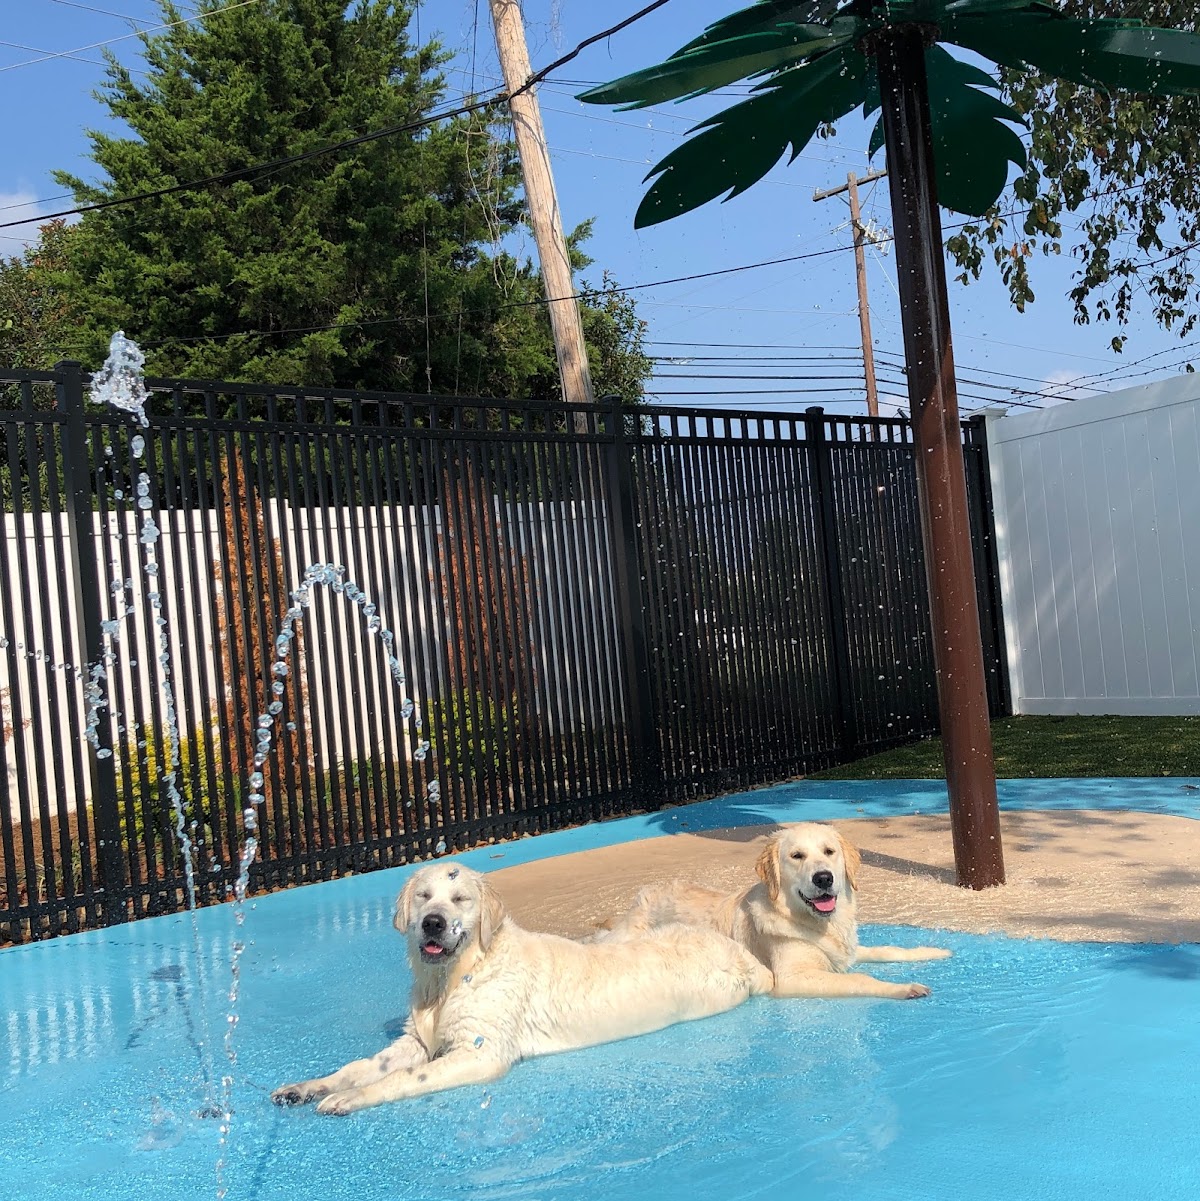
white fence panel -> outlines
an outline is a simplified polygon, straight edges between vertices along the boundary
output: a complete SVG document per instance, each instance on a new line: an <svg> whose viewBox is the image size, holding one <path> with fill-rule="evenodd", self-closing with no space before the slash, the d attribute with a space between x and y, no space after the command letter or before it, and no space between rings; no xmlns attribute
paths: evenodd
<svg viewBox="0 0 1200 1201"><path fill-rule="evenodd" d="M989 415L988 430L998 552L1014 712L1018 713L1163 715L1200 713L1200 375L1185 376L1033 412Z"/></svg>
<svg viewBox="0 0 1200 1201"><path fill-rule="evenodd" d="M163 535L156 548L158 575L148 584L140 559L140 513L94 517L94 537L105 576L106 616L116 619L116 661L111 669L125 698L141 695L143 713L165 717L165 696L149 590L159 590L167 614L174 703L184 740L194 735L196 724L222 720L226 698L212 690L221 673L221 631L213 627L213 595L220 595L221 527L214 510L155 512ZM296 586L308 564L340 563L379 606L381 619L396 633L396 653L408 674L407 694L421 707L438 697L423 697L416 688L418 657L445 687L443 660L456 635L426 598L410 611L401 598L425 594L411 577L425 573L435 583L445 564L425 561L423 546L445 554L441 512L402 506L349 506L311 512L269 500L264 519ZM588 639L607 646L617 623L610 582L593 578L568 554L550 571L551 544L608 546L603 513L592 515L569 503L545 502L527 509L514 527L514 552L523 556L539 543L541 554L529 556L530 654L544 685L523 720L538 721L557 734L582 729L620 716L620 681L610 677L607 690L594 694L577 655ZM332 698L331 713L364 703L352 693L350 660L359 650L378 655L383 691L373 699L380 715L378 752L403 760L412 754L381 644L353 630L362 617L336 597L309 610L302 626L314 652L304 681L310 697ZM53 690L60 714L83 711L83 685L63 664L69 659L59 606L53 606L47 623L32 580L28 612L17 589L12 631L0 631L20 647L16 677L10 681L6 659L0 655L0 699L12 688L46 706ZM344 725L290 712L280 719L306 723L307 766L330 770L355 758L358 743L347 745ZM35 541L58 549L67 546L66 515L15 518L9 513L0 532L9 542L8 562L17 562L16 545L24 540L30 562ZM15 821L19 819L17 739L22 739L28 762L39 724L26 712L18 728L5 727L9 807ZM115 702L101 717L116 719L112 743L120 761L136 753L141 730L130 728ZM75 774L68 764L62 778L38 781L45 795L62 795L66 812L77 809ZM270 663L261 664L250 694L265 706ZM54 587L70 589L66 565L56 561ZM68 760L91 753L83 744L63 748ZM115 596L107 586L109 579L133 584Z"/></svg>

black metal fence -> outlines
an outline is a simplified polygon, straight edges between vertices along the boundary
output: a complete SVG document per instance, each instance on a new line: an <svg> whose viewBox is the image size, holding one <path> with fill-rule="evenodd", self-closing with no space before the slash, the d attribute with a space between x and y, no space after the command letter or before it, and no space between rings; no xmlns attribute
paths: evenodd
<svg viewBox="0 0 1200 1201"><path fill-rule="evenodd" d="M936 731L937 721L910 431L906 422L807 414L758 416L599 404L586 411L586 433L563 406L157 380L148 429L127 415L86 406L79 367L64 363L54 374L0 370L0 714L0 764L8 789L0 810L0 936L19 941L181 908L185 883L174 801L194 844L199 903L225 899L236 876L246 803L261 794L260 850L251 887L275 887L411 861L450 850L799 774ZM1007 711L982 425L968 423L964 435L992 712ZM280 624L309 565L342 566L364 595L317 584L290 640ZM275 740L258 780L256 732L265 723Z"/></svg>

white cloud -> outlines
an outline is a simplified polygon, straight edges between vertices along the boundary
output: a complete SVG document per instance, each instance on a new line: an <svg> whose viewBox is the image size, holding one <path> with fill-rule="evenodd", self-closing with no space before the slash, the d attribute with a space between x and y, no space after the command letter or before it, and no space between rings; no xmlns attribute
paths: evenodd
<svg viewBox="0 0 1200 1201"><path fill-rule="evenodd" d="M1072 381L1078 380L1084 374L1077 368L1055 370L1046 376L1043 385L1045 400L1041 402L1044 407L1089 397L1095 395L1095 389L1087 386L1075 386Z"/></svg>

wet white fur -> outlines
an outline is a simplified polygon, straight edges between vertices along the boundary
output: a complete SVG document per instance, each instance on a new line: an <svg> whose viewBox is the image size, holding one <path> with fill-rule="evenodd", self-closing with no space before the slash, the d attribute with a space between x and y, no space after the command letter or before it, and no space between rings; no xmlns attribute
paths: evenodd
<svg viewBox="0 0 1200 1201"><path fill-rule="evenodd" d="M664 924L638 937L592 945L522 929L507 916L500 898L484 877L466 868L440 863L415 872L398 898L394 925L406 935L414 977L410 1013L403 1035L381 1054L348 1065L331 1075L286 1086L272 1094L278 1104L297 1104L320 1098L320 1113L343 1114L377 1104L497 1079L521 1059L622 1039L723 1012L773 987L770 972L735 942L710 929ZM432 911L462 923L462 946L448 962L427 962L420 953L422 918Z"/></svg>
<svg viewBox="0 0 1200 1201"><path fill-rule="evenodd" d="M951 952L936 948L863 947L858 944L855 888L861 859L858 850L834 828L820 823L800 823L785 828L771 839L755 864L760 883L732 894L684 884L645 887L625 915L587 941L599 943L641 937L665 924L685 923L712 929L737 941L773 972L773 995L782 997L871 996L906 1000L930 994L925 984L886 982L849 969L862 962L911 961L946 958ZM832 872L838 903L832 916L815 914L804 899L827 891L813 884L813 873L823 869Z"/></svg>

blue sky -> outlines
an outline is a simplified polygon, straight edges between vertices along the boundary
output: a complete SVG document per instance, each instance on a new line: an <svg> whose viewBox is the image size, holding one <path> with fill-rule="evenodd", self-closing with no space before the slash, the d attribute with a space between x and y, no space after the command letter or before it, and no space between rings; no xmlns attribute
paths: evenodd
<svg viewBox="0 0 1200 1201"><path fill-rule="evenodd" d="M609 269L621 284L640 284L842 247L844 252L690 282L637 289L639 310L650 326L651 353L662 357L651 389L665 401L780 410L822 403L834 411L862 411L861 387L851 380L860 341L847 207L838 197L814 204L812 191L843 183L849 170L866 173L869 130L861 120L845 119L830 143L814 143L792 166L781 165L748 194L640 233L632 228L644 176L713 105L692 103L627 114L580 104L572 98L582 87L656 61L678 47L709 21L736 7L734 0L676 0L619 35L589 48L539 89L565 224L595 217L590 279ZM0 52L0 107L5 113L6 152L0 162L0 206L40 204L31 208L5 207L7 220L64 206L49 172L62 167L88 176L86 129L105 125L105 112L91 94L103 76L100 42L133 68L142 62L131 22L147 28L164 20L153 0L8 0ZM1187 358L1189 344L1160 329L1144 306L1124 331L1107 323L1075 326L1067 294L1076 264L1066 255L1034 261L1035 302L1023 316L1012 309L996 274L966 287L951 283L951 304L963 410L1004 401L1008 387L1036 391L1049 382L1064 399L1172 375ZM486 0L427 0L420 10L421 35L436 35L455 56L447 75L447 99L498 88L500 82ZM535 68L558 57L588 36L642 7L638 0L603 6L570 0L525 0L530 55ZM889 394L906 407L896 365L901 361L899 313L892 255L873 250L868 257L869 290L885 413ZM864 188L864 212L886 232L890 216L885 183ZM0 253L18 253L28 227L0 231ZM1129 334L1124 356L1113 355L1108 343L1119 331ZM694 374L735 378L684 379Z"/></svg>

